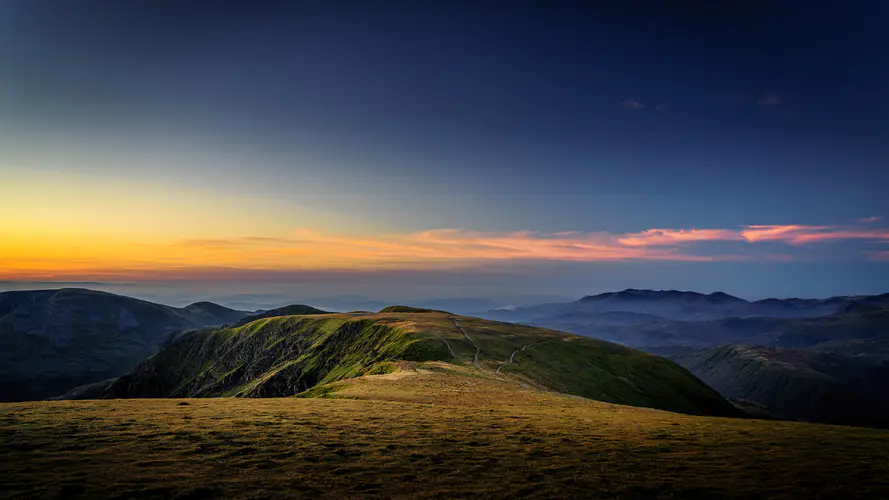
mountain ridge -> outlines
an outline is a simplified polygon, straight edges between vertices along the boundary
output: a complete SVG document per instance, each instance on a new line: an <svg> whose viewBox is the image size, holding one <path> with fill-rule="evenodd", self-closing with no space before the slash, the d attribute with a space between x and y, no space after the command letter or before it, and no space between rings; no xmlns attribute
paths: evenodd
<svg viewBox="0 0 889 500"><path fill-rule="evenodd" d="M834 314L854 304L889 305L889 294L869 296L838 296L825 299L772 298L750 301L721 292L706 294L689 291L637 289L626 289L621 291L586 296L571 302L550 303L507 309L490 310L482 314L483 317L508 321L539 322L551 317L574 313L628 312L660 316L668 320L707 321L734 317L812 317Z"/></svg>
<svg viewBox="0 0 889 500"><path fill-rule="evenodd" d="M227 323L246 314L210 303L198 303L182 308L167 306L139 299L103 292L78 288L48 290L0 292L0 400L39 399L60 394L76 386L118 376L155 351L168 336L178 331Z"/></svg>
<svg viewBox="0 0 889 500"><path fill-rule="evenodd" d="M324 393L324 385L359 376L397 372L405 368L428 370L426 363L442 363L472 369L477 377L517 381L531 386L603 401L706 415L736 415L734 408L718 394L681 367L665 359L611 343L548 330L460 316L442 312L403 312L399 311L370 314L339 314L288 316L259 319L242 326L200 330L183 335L103 390L102 398L139 397L211 397L215 396L276 397Z"/></svg>

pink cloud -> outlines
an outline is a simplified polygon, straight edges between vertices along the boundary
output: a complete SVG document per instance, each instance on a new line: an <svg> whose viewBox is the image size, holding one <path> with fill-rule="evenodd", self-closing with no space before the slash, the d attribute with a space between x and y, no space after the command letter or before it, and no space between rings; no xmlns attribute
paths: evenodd
<svg viewBox="0 0 889 500"><path fill-rule="evenodd" d="M239 251L231 254L241 258L240 249L249 246L249 253L258 252L284 260L290 257L315 258L319 261L343 263L374 263L379 264L413 262L503 260L552 260L585 262L635 260L706 261L741 260L748 257L739 255L699 255L675 248L676 243L706 239L702 236L697 238L692 237L698 230L656 230L673 237L668 242L634 244L633 237L624 238L608 233L587 233L575 232L541 233L530 231L495 233L449 229L434 229L410 234L361 237L330 235L299 229L291 239L281 238L261 242L251 238L248 245L243 239L235 239L227 243L223 241L192 241L185 244L204 251Z"/></svg>
<svg viewBox="0 0 889 500"><path fill-rule="evenodd" d="M871 217L867 217L859 219L858 222L862 224L868 224L877 222L883 219L882 218L881 216L873 216Z"/></svg>
<svg viewBox="0 0 889 500"><path fill-rule="evenodd" d="M365 236L361 237L325 234L306 230L296 230L290 238L245 238L229 240L201 240L182 243L208 255L235 261L252 256L263 256L266 264L281 265L298 261L315 267L332 265L383 266L410 263L420 263L497 260L550 260L588 262L641 260L656 261L732 261L757 259L762 260L787 260L795 257L782 254L701 254L690 251L688 247L701 242L715 241L756 243L761 242L775 242L795 245L853 239L889 240L889 229L851 228L796 225L757 225L734 229L655 229L623 234L600 232L589 233L575 232L542 233L531 231L497 233L451 229L436 229L407 234Z"/></svg>
<svg viewBox="0 0 889 500"><path fill-rule="evenodd" d="M727 240L738 240L742 238L737 230L719 229L652 229L636 233L627 234L617 240L620 244L633 247L638 246L668 246L692 242Z"/></svg>
<svg viewBox="0 0 889 500"><path fill-rule="evenodd" d="M889 240L889 229L851 228L828 226L781 225L773 226L747 226L741 233L748 242L769 241L778 241L793 244L802 244L844 240Z"/></svg>
<svg viewBox="0 0 889 500"><path fill-rule="evenodd" d="M752 226L747 226L740 232L743 238L750 242L767 241L779 241L791 239L802 232L829 229L827 226L812 226L790 225L754 225Z"/></svg>
<svg viewBox="0 0 889 500"><path fill-rule="evenodd" d="M796 246L838 241L860 241L889 243L889 228L859 226L752 225L738 228L653 229L632 233L586 232L568 231L553 233L522 231L496 233L455 229L435 229L413 233L360 235L340 235L301 230L279 237L249 237L194 240L136 245L138 251L129 256L113 254L93 257L83 262L61 257L45 263L30 257L20 262L6 260L8 276L29 276L35 279L53 276L143 276L147 273L167 271L187 273L188 269L211 268L217 273L224 269L259 272L349 269L353 270L468 269L485 262L511 260L589 262L648 261L706 262L733 261L787 261L805 259L806 255L798 248L792 253L774 253L774 247L756 245L763 242ZM731 242L738 250L704 254L694 251L698 244L711 241ZM873 260L889 261L889 250L880 250L866 255Z"/></svg>

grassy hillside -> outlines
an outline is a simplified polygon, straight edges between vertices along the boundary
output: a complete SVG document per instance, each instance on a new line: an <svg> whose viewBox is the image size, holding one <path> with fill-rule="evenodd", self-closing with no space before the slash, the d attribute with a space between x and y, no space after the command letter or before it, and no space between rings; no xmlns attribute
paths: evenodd
<svg viewBox="0 0 889 500"><path fill-rule="evenodd" d="M375 314L335 314L268 318L237 327L197 331L181 337L105 389L104 397L199 397L222 396L266 397L323 393L325 384L353 377L396 370L399 362L442 362L471 368L476 377L514 381L533 387L616 403L652 407L693 414L730 415L734 409L720 396L682 368L668 360L614 344L548 330L441 313L386 312Z"/></svg>
<svg viewBox="0 0 889 500"><path fill-rule="evenodd" d="M333 382L320 398L59 401L0 405L0 490L9 498L355 498L378 496L382 498L748 498L781 499L889 498L889 431L784 422L692 416L611 404L524 388L514 380L480 376L476 367L440 362L400 362L400 371Z"/></svg>
<svg viewBox="0 0 889 500"><path fill-rule="evenodd" d="M155 352L171 333L182 330L224 324L243 317L244 313L206 302L193 304L185 308L177 308L112 294L81 289L0 292L0 400L40 399L61 394L78 385L95 382L123 374L141 360Z"/></svg>

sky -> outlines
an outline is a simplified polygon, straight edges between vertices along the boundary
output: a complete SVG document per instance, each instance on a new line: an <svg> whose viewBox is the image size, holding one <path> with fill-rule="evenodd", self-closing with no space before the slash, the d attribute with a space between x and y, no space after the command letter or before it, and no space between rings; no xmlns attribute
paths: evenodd
<svg viewBox="0 0 889 500"><path fill-rule="evenodd" d="M138 293L179 287L199 295L287 290L292 294L362 293L374 297L455 297L577 296L631 287L727 292L750 298L889 292L889 4L882 2L705 1L501 2L428 1L184 2L168 0L6 0L0 7L0 288L84 281L131 286Z"/></svg>

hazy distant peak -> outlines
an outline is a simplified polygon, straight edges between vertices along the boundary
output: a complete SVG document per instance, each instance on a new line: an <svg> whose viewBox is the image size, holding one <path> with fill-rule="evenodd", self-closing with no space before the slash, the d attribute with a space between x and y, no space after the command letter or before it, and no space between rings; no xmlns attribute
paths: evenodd
<svg viewBox="0 0 889 500"><path fill-rule="evenodd" d="M746 300L742 299L720 291L721 292L714 292L706 296L710 302L715 302L727 303L734 302L747 302Z"/></svg>
<svg viewBox="0 0 889 500"><path fill-rule="evenodd" d="M185 307L184 309L191 311L223 312L231 312L235 310L212 302L206 301L200 301L191 304Z"/></svg>
<svg viewBox="0 0 889 500"><path fill-rule="evenodd" d="M647 300L705 299L712 302L744 302L744 300L730 295L723 292L716 292L706 295L696 292L689 291L669 290L634 289L630 288L617 292L609 292L596 295L592 295L581 298L578 302L595 302L609 299L618 300L636 300L640 299Z"/></svg>

